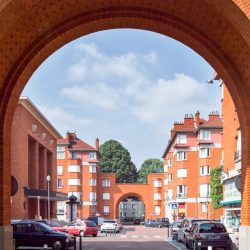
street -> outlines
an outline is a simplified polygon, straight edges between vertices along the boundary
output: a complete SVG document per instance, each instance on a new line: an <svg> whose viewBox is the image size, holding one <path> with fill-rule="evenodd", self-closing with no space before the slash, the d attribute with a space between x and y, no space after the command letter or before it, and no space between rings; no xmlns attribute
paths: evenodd
<svg viewBox="0 0 250 250"><path fill-rule="evenodd" d="M155 249L160 250L165 250L186 249L184 245L172 241L171 238L167 238L168 234L167 228L155 228L140 226L130 225L126 225L119 233L112 235L103 233L99 233L97 237L87 236L83 238L82 249L85 250L108 250L112 249L135 250L151 250ZM79 245L79 238L78 240L78 247ZM171 243L167 241L170 239ZM176 247L173 245L175 243Z"/></svg>

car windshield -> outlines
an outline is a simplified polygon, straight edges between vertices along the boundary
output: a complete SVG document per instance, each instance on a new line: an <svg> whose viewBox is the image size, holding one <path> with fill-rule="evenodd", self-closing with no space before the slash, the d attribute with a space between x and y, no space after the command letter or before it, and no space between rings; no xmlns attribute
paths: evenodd
<svg viewBox="0 0 250 250"><path fill-rule="evenodd" d="M182 222L175 222L173 225L173 227L177 227L177 226L181 225Z"/></svg>
<svg viewBox="0 0 250 250"><path fill-rule="evenodd" d="M85 222L88 227L96 227L97 226L95 222L91 221L87 221Z"/></svg>
<svg viewBox="0 0 250 250"><path fill-rule="evenodd" d="M105 220L104 223L117 223L113 220Z"/></svg>
<svg viewBox="0 0 250 250"><path fill-rule="evenodd" d="M200 225L199 233L222 233L226 232L226 231L225 227L221 224L213 223L205 223Z"/></svg>
<svg viewBox="0 0 250 250"><path fill-rule="evenodd" d="M48 225L44 223L41 223L40 221L40 225L43 229L44 228L48 231L54 231L54 229L53 229Z"/></svg>

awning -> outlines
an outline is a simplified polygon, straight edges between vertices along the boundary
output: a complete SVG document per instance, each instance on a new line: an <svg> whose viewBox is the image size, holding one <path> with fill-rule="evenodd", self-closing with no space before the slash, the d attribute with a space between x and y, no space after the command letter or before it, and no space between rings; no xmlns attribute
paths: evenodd
<svg viewBox="0 0 250 250"><path fill-rule="evenodd" d="M47 200L48 198L48 191L43 189L33 189L26 187L24 187L24 195L29 198L36 198L43 199ZM50 197L50 200L59 201L63 201L68 200L68 194L66 193L58 192L54 191L50 191L49 193Z"/></svg>
<svg viewBox="0 0 250 250"><path fill-rule="evenodd" d="M232 204L241 203L241 200L234 200L230 201L221 201L220 203L221 205L225 205Z"/></svg>

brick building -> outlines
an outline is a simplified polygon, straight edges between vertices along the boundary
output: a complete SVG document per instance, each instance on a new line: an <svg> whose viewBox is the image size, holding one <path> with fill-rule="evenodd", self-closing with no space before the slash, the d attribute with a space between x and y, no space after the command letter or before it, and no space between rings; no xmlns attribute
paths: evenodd
<svg viewBox="0 0 250 250"><path fill-rule="evenodd" d="M64 194L56 192L56 142L61 136L53 126L27 97L21 97L16 107L12 125L12 134L11 141L12 145L11 160L11 175L17 180L18 186L18 190L16 194L11 197L11 218L14 219L39 218L48 218L48 187L47 176L49 175L51 179L49 183L50 191L50 218L56 218L56 203L55 201L66 198Z"/></svg>
<svg viewBox="0 0 250 250"><path fill-rule="evenodd" d="M207 218L211 219L220 217L222 210L214 210L211 204L210 191L210 171L214 168L220 165L222 150L221 145L222 121L218 112L210 112L208 120L200 118L200 114L198 111L195 116L187 115L184 118L184 122L176 123L171 131L171 136L163 155L164 161L164 195L166 216L172 220L176 218L181 218L185 216L194 217ZM175 208L177 204L177 210Z"/></svg>

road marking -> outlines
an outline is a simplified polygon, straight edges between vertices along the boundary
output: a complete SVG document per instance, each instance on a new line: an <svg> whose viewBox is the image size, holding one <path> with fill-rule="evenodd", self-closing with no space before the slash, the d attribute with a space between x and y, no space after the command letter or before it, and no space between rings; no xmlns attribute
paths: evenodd
<svg viewBox="0 0 250 250"><path fill-rule="evenodd" d="M134 238L138 238L138 235L133 235L130 237Z"/></svg>
<svg viewBox="0 0 250 250"><path fill-rule="evenodd" d="M147 235L143 235L143 238L149 238L149 236Z"/></svg>
<svg viewBox="0 0 250 250"><path fill-rule="evenodd" d="M154 235L154 238L162 238L162 236L158 235Z"/></svg>
<svg viewBox="0 0 250 250"><path fill-rule="evenodd" d="M120 235L120 238L126 238L128 236L126 235Z"/></svg>

